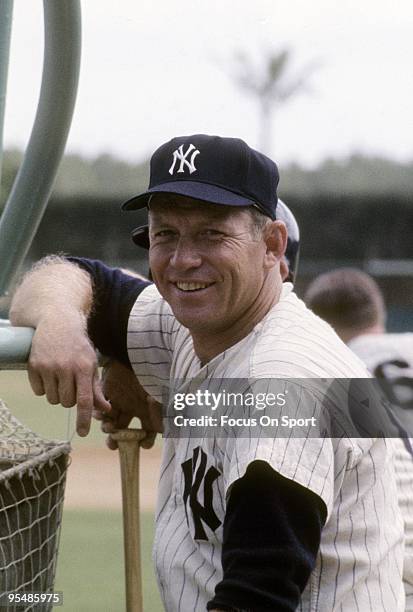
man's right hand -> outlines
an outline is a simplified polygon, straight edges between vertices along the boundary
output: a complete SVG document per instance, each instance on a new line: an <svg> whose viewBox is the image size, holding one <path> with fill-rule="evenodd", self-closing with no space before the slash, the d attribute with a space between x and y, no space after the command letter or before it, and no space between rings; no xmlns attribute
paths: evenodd
<svg viewBox="0 0 413 612"><path fill-rule="evenodd" d="M49 402L69 407L77 405L77 431L80 436L85 436L89 431L93 409L109 412L111 408L110 404L103 396L97 372L97 360L95 352L88 338L86 322L93 302L92 282L88 273L63 258L51 256L41 261L26 275L15 293L10 310L10 319L13 325L32 327L36 329L33 339L28 368L29 377L32 388L37 395L46 395Z"/></svg>
<svg viewBox="0 0 413 612"><path fill-rule="evenodd" d="M77 406L77 414L76 431L81 436L86 436L89 432L93 409L108 414L111 410L111 404L105 399L101 386L98 373L96 352L90 342L85 330L85 322L81 320L82 315L73 313L71 317L60 321L58 327L50 320L42 320L37 327L33 339L28 366L28 373L31 386L36 395L45 395L50 404L61 404L65 407Z"/></svg>

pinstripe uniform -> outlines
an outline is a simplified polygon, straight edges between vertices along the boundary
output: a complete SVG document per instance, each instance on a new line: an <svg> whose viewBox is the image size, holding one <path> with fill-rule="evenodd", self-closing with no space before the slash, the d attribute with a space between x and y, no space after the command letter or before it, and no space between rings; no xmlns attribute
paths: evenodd
<svg viewBox="0 0 413 612"><path fill-rule="evenodd" d="M327 509L327 521L323 530L316 566L302 595L299 611L400 611L404 609L404 594L401 578L403 558L403 526L397 502L391 448L385 440L355 439L288 438L275 436L271 438L209 438L165 439L159 487L154 558L158 580L165 607L168 612L202 611L213 596L215 586L222 578L221 555L226 501L233 483L244 475L249 463L262 459L283 476L304 486L322 499ZM237 378L250 379L281 378L347 378L368 376L365 367L335 335L330 327L310 312L292 291L292 286L286 283L278 302L248 336L203 366L196 357L188 330L179 324L154 286L142 291L131 313L128 332L128 352L134 371L149 394L161 401L163 388L171 379L200 380Z"/></svg>
<svg viewBox="0 0 413 612"><path fill-rule="evenodd" d="M383 369L383 364L391 362L399 362L405 366L397 369L400 375L413 377L413 333L387 334L362 334L349 343L349 347L363 360L371 371L378 373L377 368ZM395 467L399 501L405 525L405 555L403 575L406 595L406 612L413 612L413 462L412 457L400 440L394 440L396 448L395 457ZM407 412L402 409L397 412L397 406L393 407L401 419ZM412 436L412 428L408 426L408 431Z"/></svg>

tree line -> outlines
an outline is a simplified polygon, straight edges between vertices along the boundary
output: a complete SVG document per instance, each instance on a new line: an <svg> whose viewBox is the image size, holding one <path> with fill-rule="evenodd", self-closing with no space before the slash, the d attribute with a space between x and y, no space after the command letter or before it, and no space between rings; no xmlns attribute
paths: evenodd
<svg viewBox="0 0 413 612"><path fill-rule="evenodd" d="M281 180L279 192L287 201L289 197L312 200L320 196L325 197L343 195L358 197L369 196L387 198L395 197L406 202L408 206L413 206L413 161L403 163L380 157L368 157L358 153L342 159L328 158L313 169L304 168L298 164L289 164L280 167ZM84 196L95 198L103 197L108 198L115 197L120 199L147 188L149 160L138 163L127 162L106 153L91 159L75 154L69 154L64 157L55 183L54 194L57 198ZM0 205L4 204L22 159L22 153L17 150L5 150L3 163Z"/></svg>

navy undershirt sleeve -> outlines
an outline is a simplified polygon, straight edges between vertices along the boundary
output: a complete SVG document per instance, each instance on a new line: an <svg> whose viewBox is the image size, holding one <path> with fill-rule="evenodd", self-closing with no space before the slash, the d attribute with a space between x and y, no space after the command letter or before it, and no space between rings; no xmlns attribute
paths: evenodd
<svg viewBox="0 0 413 612"><path fill-rule="evenodd" d="M119 269L109 267L97 260L74 257L66 257L67 260L78 265L89 273L93 283L94 305L88 321L88 332L92 342L101 353L109 357L115 358L130 367L127 351L127 329L130 312L140 292L151 283L129 275Z"/></svg>
<svg viewBox="0 0 413 612"><path fill-rule="evenodd" d="M297 483L284 478L263 461L256 461L249 466L245 476L235 483L231 491L224 520L222 557L223 579L216 587L215 596L207 605L208 610L216 609L230 611L238 610L252 612L274 611L281 612L294 612L299 605L300 597L314 568L326 515L325 505L317 495Z"/></svg>

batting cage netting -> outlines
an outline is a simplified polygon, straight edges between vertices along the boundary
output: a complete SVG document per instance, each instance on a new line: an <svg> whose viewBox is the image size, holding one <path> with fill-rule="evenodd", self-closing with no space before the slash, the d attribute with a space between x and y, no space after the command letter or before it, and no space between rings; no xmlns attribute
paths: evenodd
<svg viewBox="0 0 413 612"><path fill-rule="evenodd" d="M69 461L70 446L68 442L51 441L44 439L21 424L10 412L4 402L0 399L0 593L49 593L53 591L63 506L66 473ZM32 603L7 605L7 610L29 611L39 609L38 604ZM52 610L52 603L42 605L41 610Z"/></svg>

